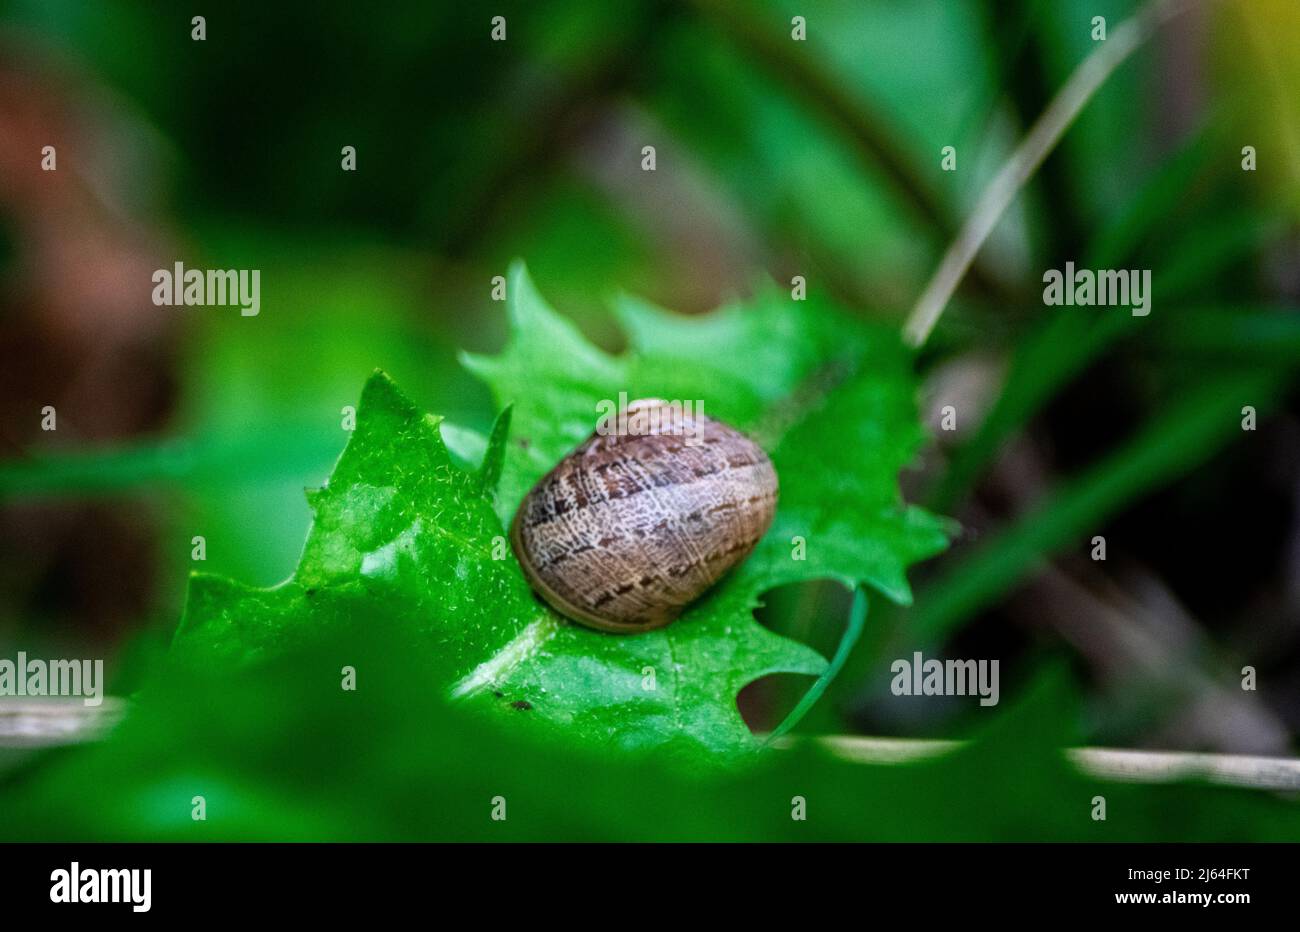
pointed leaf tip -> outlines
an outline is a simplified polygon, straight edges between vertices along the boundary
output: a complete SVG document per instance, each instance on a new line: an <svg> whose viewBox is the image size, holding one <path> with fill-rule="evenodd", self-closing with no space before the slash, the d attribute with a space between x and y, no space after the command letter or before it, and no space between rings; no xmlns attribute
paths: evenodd
<svg viewBox="0 0 1300 932"><path fill-rule="evenodd" d="M390 410L408 417L421 415L413 401L399 389L397 385L385 371L376 369L364 386L358 408L358 423L367 415L379 410Z"/></svg>

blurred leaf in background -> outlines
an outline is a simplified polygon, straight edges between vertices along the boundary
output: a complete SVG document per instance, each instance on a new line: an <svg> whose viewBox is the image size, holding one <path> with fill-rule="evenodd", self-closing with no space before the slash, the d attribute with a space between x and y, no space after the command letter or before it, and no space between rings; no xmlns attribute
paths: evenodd
<svg viewBox="0 0 1300 932"><path fill-rule="evenodd" d="M1123 841L1295 838L1300 816L1292 803L1255 792L1198 786L1153 787L1099 782L1076 774L1061 758L1059 747L1075 733L1077 706L1067 678L1047 674L974 745L949 757L911 764L865 765L834 760L812 747L772 753L741 772L692 776L662 760L587 752L486 723L470 711L449 706L426 683L426 671L439 662L426 643L382 628L337 633L307 651L240 672L173 669L150 684L112 742L58 752L41 771L7 773L0 798L0 833L5 839L150 840L968 840L987 839ZM346 664L357 668L357 691L340 690L340 668ZM1090 814L1098 792L1108 798L1108 820L1094 821ZM806 822L791 819L796 796L805 800ZM207 820L192 819L196 795L205 800ZM502 799L506 819L491 818Z"/></svg>

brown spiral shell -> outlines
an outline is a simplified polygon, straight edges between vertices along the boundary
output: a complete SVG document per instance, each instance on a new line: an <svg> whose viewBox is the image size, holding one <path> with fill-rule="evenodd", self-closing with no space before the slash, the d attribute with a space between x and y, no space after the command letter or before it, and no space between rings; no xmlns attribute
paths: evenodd
<svg viewBox="0 0 1300 932"><path fill-rule="evenodd" d="M556 610L588 626L606 631L632 633L664 626L750 553L771 524L777 503L778 479L769 458L757 444L728 425L656 399L641 399L626 406L629 423L646 414L653 426L644 432L594 433L537 483L517 510L511 529L511 542L531 586Z"/></svg>

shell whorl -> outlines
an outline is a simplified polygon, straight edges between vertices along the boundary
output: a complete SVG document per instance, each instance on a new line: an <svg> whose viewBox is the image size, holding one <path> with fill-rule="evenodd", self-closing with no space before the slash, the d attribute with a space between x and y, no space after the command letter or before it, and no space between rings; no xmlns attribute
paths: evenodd
<svg viewBox="0 0 1300 932"><path fill-rule="evenodd" d="M661 414L646 432L594 433L537 483L518 508L511 529L512 543L530 584L557 610L580 622L606 631L637 632L664 626L751 552L773 521L779 480L768 457L756 443L727 425L700 414L689 414L655 398L629 404L626 414Z"/></svg>

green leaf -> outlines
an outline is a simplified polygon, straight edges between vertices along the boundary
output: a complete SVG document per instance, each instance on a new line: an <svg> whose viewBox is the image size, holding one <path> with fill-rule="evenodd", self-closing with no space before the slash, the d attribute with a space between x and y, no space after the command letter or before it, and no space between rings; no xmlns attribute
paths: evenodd
<svg viewBox="0 0 1300 932"><path fill-rule="evenodd" d="M702 402L705 412L750 433L769 451L781 482L780 505L773 528L738 574L759 586L752 594L783 583L831 578L849 587L865 582L904 605L912 599L905 575L906 566L943 550L952 524L902 503L897 474L912 461L925 438L915 408L912 357L893 330L865 326L815 298L800 302L770 285L751 299L697 318L678 316L633 299L621 299L615 310L631 344L628 354L616 357L599 350L545 304L520 264L514 265L509 281L511 338L498 357L466 356L464 362L490 385L499 403L515 403L515 432L504 466L500 512L506 521L529 488L592 430L600 401L653 396ZM792 537L807 541L807 560L791 560Z"/></svg>
<svg viewBox="0 0 1300 932"><path fill-rule="evenodd" d="M634 349L620 358L603 353L546 306L518 265L510 277L511 339L503 356L467 360L492 385L504 407L476 472L459 467L448 452L440 420L423 414L381 373L371 377L359 406L356 429L326 486L308 495L315 518L296 572L289 581L266 591L207 576L195 576L175 648L183 659L237 664L270 656L336 629L362 625L413 635L434 648L431 687L515 717L527 715L576 736L625 747L660 746L734 751L756 745L736 707L735 696L748 683L770 673L824 674L828 664L816 651L764 629L752 616L764 590L803 579L835 578L851 586L868 583L901 603L910 599L906 565L945 546L945 523L901 502L896 477L923 438L915 416L909 357L892 334L861 328L821 307L810 311L769 291L751 304L690 321L626 300L619 308ZM502 531L527 489L594 428L597 400L621 393L704 400L707 413L753 431L769 449L781 477L783 498L772 530L747 561L668 628L635 636L606 635L569 623L532 596ZM804 537L807 559L792 559L794 536Z"/></svg>

